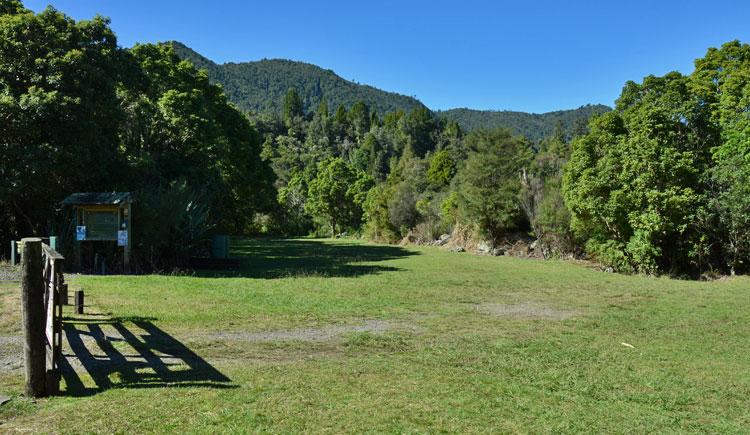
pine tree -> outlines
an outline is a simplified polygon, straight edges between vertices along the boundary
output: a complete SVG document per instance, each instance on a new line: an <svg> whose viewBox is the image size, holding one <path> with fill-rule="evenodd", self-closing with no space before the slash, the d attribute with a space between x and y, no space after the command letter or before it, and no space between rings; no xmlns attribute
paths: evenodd
<svg viewBox="0 0 750 435"><path fill-rule="evenodd" d="M302 100L297 91L296 88L289 88L283 100L283 115L282 117L287 127L291 126L295 118L300 118L304 116L303 105Z"/></svg>

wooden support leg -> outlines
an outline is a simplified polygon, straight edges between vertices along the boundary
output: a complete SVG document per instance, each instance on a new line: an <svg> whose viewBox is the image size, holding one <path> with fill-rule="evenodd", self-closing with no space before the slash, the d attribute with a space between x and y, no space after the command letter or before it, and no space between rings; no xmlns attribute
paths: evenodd
<svg viewBox="0 0 750 435"><path fill-rule="evenodd" d="M60 299L61 299L60 303L63 305L67 305L69 304L68 299L68 284L62 284L60 287Z"/></svg>
<svg viewBox="0 0 750 435"><path fill-rule="evenodd" d="M75 293L74 301L75 305L75 310L76 314L84 314L84 294L83 290L76 290Z"/></svg>

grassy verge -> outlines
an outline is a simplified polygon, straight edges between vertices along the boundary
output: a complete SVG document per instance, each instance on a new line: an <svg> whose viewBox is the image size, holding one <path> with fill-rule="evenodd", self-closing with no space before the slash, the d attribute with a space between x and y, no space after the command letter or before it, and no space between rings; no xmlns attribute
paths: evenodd
<svg viewBox="0 0 750 435"><path fill-rule="evenodd" d="M364 432L605 431L609 432L658 431L743 432L750 424L750 279L742 278L705 283L604 274L573 263L453 254L433 248L405 248L350 242L306 240L246 241L233 248L244 259L241 272L197 276L74 277L70 286L84 288L89 305L86 316L67 316L66 335L75 377L68 376L67 396L31 402L18 398L0 409L0 432L27 431L96 432ZM14 285L0 285L0 337L18 333ZM20 394L22 373L0 369L0 392Z"/></svg>

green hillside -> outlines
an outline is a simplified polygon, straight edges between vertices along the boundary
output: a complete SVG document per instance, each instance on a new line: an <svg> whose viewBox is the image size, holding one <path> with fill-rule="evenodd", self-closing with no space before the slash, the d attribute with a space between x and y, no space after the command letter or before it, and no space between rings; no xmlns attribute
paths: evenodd
<svg viewBox="0 0 750 435"><path fill-rule="evenodd" d="M308 63L279 59L234 63L218 64L203 56L180 42L172 41L172 45L179 57L190 61L200 68L207 70L212 81L222 85L229 99L244 111L280 113L282 98L290 87L295 87L303 100L304 109L311 112L325 97L332 111L340 104L350 108L356 101L363 101L380 114L396 110L408 111L423 104L417 99L345 80L333 72ZM576 109L564 110L540 114L510 111L482 111L463 108L435 112L438 116L458 121L462 128L467 131L483 128L491 129L503 127L532 140L538 140L553 133L556 125L560 122L568 138L578 129L585 129L585 124L592 115L609 111L609 107L601 105L586 105Z"/></svg>
<svg viewBox="0 0 750 435"><path fill-rule="evenodd" d="M514 133L523 135L533 140L538 140L553 133L558 121L562 126L564 131L569 138L578 129L585 129L585 125L591 116L600 114L612 110L606 105L585 105L576 109L556 111L540 114L512 111L485 111L462 108L436 112L439 116L457 121L463 129L469 131L481 128L490 129L501 127L510 128Z"/></svg>
<svg viewBox="0 0 750 435"><path fill-rule="evenodd" d="M235 63L218 64L208 59L181 43L175 41L171 43L179 57L192 61L196 66L207 70L212 81L220 83L224 88L228 98L242 110L260 112L280 112L282 98L290 87L296 87L302 98L305 110L313 110L325 97L332 111L340 104L349 107L358 101L363 101L380 114L400 109L408 111L423 104L414 98L382 90L345 80L333 72L308 63L277 59Z"/></svg>

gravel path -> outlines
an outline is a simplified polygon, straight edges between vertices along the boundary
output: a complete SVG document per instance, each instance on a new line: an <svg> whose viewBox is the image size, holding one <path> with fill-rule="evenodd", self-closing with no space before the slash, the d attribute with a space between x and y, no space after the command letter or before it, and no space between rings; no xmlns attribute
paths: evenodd
<svg viewBox="0 0 750 435"><path fill-rule="evenodd" d="M392 328L391 322L380 320L365 320L358 324L329 325L318 328L306 328L283 330L274 330L258 332L243 332L239 331L225 332L215 332L197 336L201 339L216 340L216 339L252 342L266 342L295 340L311 342L316 342L327 341L348 333L365 332L382 333Z"/></svg>
<svg viewBox="0 0 750 435"><path fill-rule="evenodd" d="M272 330L257 332L229 331L208 331L192 335L193 339L200 341L226 340L257 343L295 340L307 342L321 342L328 341L349 333L365 332L380 333L387 331L394 326L391 322L383 320L364 320L356 324L348 324L328 325L317 328L305 328L281 330ZM21 336L9 335L0 335L0 372L23 371L23 341ZM88 357L91 361L86 362L92 365L105 364L108 357L99 347L95 338L86 334L80 334L81 341L91 353ZM99 338L113 343L125 341L123 336L108 327L106 333ZM71 351L67 341L64 345L63 353L75 369L81 369L81 364ZM185 359L182 355L173 356L156 351L153 355L166 363L175 363ZM127 352L126 359L135 361L140 360L141 355L131 355L138 353L129 348L131 352Z"/></svg>
<svg viewBox="0 0 750 435"><path fill-rule="evenodd" d="M346 334L367 332L382 333L395 328L399 329L404 326L401 322L371 319L365 319L355 323L326 325L315 328L282 329L262 331L204 331L191 334L190 339L200 342L209 342L223 340L254 343L263 343L283 341L323 342L336 339ZM560 309L533 303L525 302L516 304L487 303L474 305L474 309L480 313L493 316L523 319L563 320L580 315L578 311ZM0 335L0 372L14 372L23 370L23 341L21 335ZM106 363L109 357L99 346L94 336L84 332L79 337L82 343L90 352L87 363L93 366ZM98 338L111 343L126 342L125 338L112 328L106 328ZM153 357L159 358L164 364L179 363L186 356L165 354L152 348ZM63 352L77 371L81 365L66 341ZM139 361L143 356L131 349L123 357L132 362Z"/></svg>
<svg viewBox="0 0 750 435"><path fill-rule="evenodd" d="M21 336L11 335L0 335L0 372L8 372L23 371L23 341Z"/></svg>
<svg viewBox="0 0 750 435"><path fill-rule="evenodd" d="M0 264L0 282L4 281L9 282L16 282L20 281L20 268L14 267L4 264Z"/></svg>

